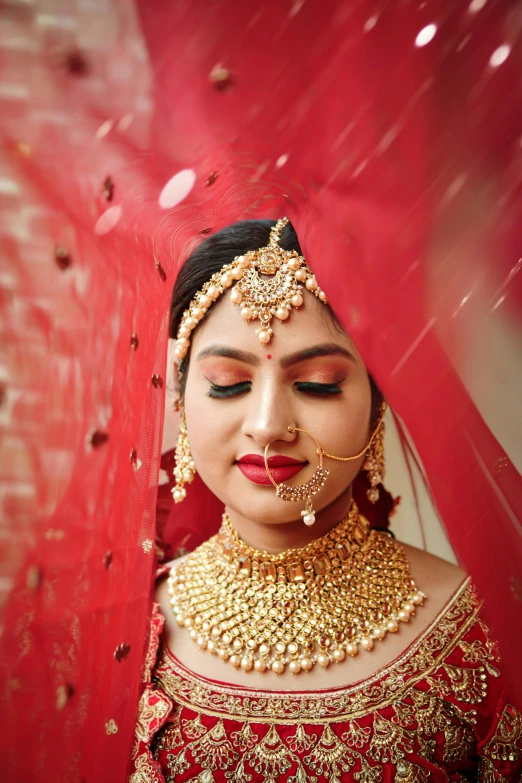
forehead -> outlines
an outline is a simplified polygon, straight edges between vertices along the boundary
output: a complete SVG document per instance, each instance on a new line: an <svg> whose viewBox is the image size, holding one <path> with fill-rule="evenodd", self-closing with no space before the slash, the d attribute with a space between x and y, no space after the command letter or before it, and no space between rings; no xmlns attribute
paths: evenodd
<svg viewBox="0 0 522 783"><path fill-rule="evenodd" d="M192 342L192 352L203 350L214 342L258 354L260 357L270 354L274 358L321 343L337 343L346 348L358 358L356 349L348 335L335 324L327 307L312 294L304 292L304 303L297 309L293 309L289 318L283 322L274 317L271 324L273 331L272 339L268 345L263 345L257 340L256 330L261 327L259 321L244 322L240 314L240 308L231 302L230 294L226 293L211 307L207 315L196 329Z"/></svg>

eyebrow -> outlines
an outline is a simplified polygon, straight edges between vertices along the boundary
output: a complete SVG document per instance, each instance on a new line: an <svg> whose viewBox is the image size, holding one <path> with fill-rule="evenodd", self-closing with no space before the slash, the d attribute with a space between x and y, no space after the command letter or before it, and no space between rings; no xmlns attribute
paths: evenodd
<svg viewBox="0 0 522 783"><path fill-rule="evenodd" d="M355 357L345 348L334 343L326 343L317 345L289 355L280 359L280 367L287 368L300 362L315 358L329 356L342 356L347 358L352 361L355 361Z"/></svg>
<svg viewBox="0 0 522 783"><path fill-rule="evenodd" d="M294 353L280 359L280 366L285 369L300 362L315 358L329 356L342 356L352 361L355 361L354 355L345 348L334 343L326 343L317 345ZM204 349L197 355L197 362L209 357L216 356L233 359L243 363L255 366L259 365L260 360L255 354L235 349L219 344L215 344Z"/></svg>
<svg viewBox="0 0 522 783"><path fill-rule="evenodd" d="M197 362L208 357L216 356L233 359L251 365L258 365L260 360L255 354L249 352L245 352L237 349L233 349L223 345L215 344L204 349L197 355Z"/></svg>

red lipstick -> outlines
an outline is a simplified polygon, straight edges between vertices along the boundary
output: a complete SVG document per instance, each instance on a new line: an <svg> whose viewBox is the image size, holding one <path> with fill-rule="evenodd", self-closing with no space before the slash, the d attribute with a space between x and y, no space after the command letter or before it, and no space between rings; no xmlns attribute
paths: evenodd
<svg viewBox="0 0 522 783"><path fill-rule="evenodd" d="M274 480L278 484L287 480L298 474L308 463L305 461L300 461L284 455L275 455L268 458L268 464ZM254 483L262 485L269 485L271 482L266 471L264 457L260 455L252 454L248 454L237 460L236 464L245 477Z"/></svg>

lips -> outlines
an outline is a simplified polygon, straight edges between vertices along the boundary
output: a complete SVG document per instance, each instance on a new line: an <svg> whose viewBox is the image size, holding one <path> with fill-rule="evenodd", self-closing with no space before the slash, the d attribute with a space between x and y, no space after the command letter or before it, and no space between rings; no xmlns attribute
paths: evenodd
<svg viewBox="0 0 522 783"><path fill-rule="evenodd" d="M268 458L268 464L274 480L278 484L288 480L299 473L308 463L305 461L300 461L284 455L275 455ZM266 471L264 457L260 455L252 454L248 454L237 460L236 464L245 477L254 483L262 485L269 485L271 482Z"/></svg>

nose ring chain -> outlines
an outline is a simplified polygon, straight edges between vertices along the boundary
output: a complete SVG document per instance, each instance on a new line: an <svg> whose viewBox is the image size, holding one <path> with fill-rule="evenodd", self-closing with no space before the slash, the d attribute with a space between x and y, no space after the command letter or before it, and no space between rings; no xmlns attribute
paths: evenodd
<svg viewBox="0 0 522 783"><path fill-rule="evenodd" d="M356 460L362 457L372 445L380 430L388 406L384 401L381 406L379 418L372 434L366 446L357 454L347 457L340 457L326 452L311 433L299 427L287 427L288 432L293 433L299 432L305 434L313 440L316 446L316 453L319 459L319 464L316 468L310 480L303 484L293 487L283 482L278 484L271 473L268 462L268 453L271 442L266 445L264 453L265 468L270 481L276 489L276 495L285 501L294 502L300 502L305 501L305 509L300 513L306 526L312 526L315 521L315 512L311 498L318 493L325 484L329 474L328 469L324 467L324 457L343 462Z"/></svg>

